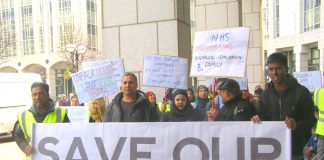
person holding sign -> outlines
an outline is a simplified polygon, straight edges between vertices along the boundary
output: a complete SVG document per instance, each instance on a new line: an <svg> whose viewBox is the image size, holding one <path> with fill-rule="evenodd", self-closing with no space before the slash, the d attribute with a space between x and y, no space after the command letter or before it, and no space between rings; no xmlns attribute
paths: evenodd
<svg viewBox="0 0 324 160"><path fill-rule="evenodd" d="M185 90L179 89L175 89L173 92L173 99L171 103L171 108L170 112L166 112L162 113L161 121L164 122L172 122L191 121L202 121L203 119L203 117L195 110L193 108L190 103L189 99Z"/></svg>
<svg viewBox="0 0 324 160"><path fill-rule="evenodd" d="M131 73L125 73L122 78L121 92L115 96L111 103L107 106L105 111L104 122L142 122L159 121L159 117L156 108L150 105L148 100L144 92L137 90L138 86L137 78L135 74Z"/></svg>
<svg viewBox="0 0 324 160"><path fill-rule="evenodd" d="M35 82L31 85L32 105L29 110L25 111L19 113L17 117L18 117L19 126L15 130L13 135L16 142L20 149L26 154L28 160L31 153L32 155L33 150L30 140L31 140L32 124L35 123L53 123L70 122L69 118L68 118L66 109L62 108L56 108L53 101L49 96L49 88L48 84L41 82Z"/></svg>
<svg viewBox="0 0 324 160"><path fill-rule="evenodd" d="M258 115L254 116L251 120L255 123L261 123L261 120L266 121L285 121L288 128L292 130L292 159L303 159L303 148L305 145L311 134L311 128L314 124L316 120L314 116L314 105L309 92L307 88L299 84L295 78L288 74L287 58L284 54L280 53L274 53L269 56L267 60L268 70L268 74L271 78L271 82L267 85L264 91L262 92L259 107Z"/></svg>
<svg viewBox="0 0 324 160"><path fill-rule="evenodd" d="M240 92L240 87L238 83L235 80L231 79L226 79L218 86L219 94L221 97L222 101L224 105L221 110L216 109L215 107L211 107L207 114L208 116L208 121L249 121L252 116L256 115L256 111L252 103L249 101L242 99Z"/></svg>

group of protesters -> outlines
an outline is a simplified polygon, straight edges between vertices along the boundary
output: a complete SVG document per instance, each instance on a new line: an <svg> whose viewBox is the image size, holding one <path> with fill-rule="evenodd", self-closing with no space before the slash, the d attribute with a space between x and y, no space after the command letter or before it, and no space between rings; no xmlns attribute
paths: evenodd
<svg viewBox="0 0 324 160"><path fill-rule="evenodd" d="M168 88L162 102L156 102L155 93L149 91L145 92L138 90L138 81L136 75L132 73L125 73L122 78L120 91L106 107L97 107L98 105L103 106L104 102L94 101L90 103L92 107L89 107L92 115L88 118L90 122L159 122L202 121L251 121L258 124L262 121L284 121L288 128L292 130L292 159L304 159L303 150L311 134L311 129L315 124L316 120L314 114L314 104L308 89L298 83L297 80L288 74L287 57L280 53L274 53L269 56L267 61L268 71L271 81L263 89L258 85L254 90L254 95L250 94L247 90L240 90L240 86L235 80L227 78L217 78L214 86L208 87L204 85L198 85L196 97L193 89L189 88L188 90ZM27 111L23 112L18 115L18 119L19 125L15 131L14 137L18 145L26 155L30 155L33 150L30 144L31 128L30 123L50 123L69 122L67 111L63 108L55 107L54 103L49 97L49 88L47 84L36 82L31 87L33 106Z"/></svg>

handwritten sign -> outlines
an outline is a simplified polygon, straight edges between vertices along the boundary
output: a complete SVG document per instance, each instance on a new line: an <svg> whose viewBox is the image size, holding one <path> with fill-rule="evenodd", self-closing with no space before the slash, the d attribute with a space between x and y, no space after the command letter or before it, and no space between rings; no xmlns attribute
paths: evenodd
<svg viewBox="0 0 324 160"><path fill-rule="evenodd" d="M108 60L100 60L84 62L82 65L82 70L86 70L90 69L104 65L111 65L114 73L114 78L118 85L119 87L121 84L121 80L123 75L125 71L124 70L124 64L122 59L112 59Z"/></svg>
<svg viewBox="0 0 324 160"><path fill-rule="evenodd" d="M196 32L195 37L192 60L191 71L190 76L199 76L232 77L244 77L245 73L246 65L247 53L249 34L249 28L230 28L232 29L216 30L212 31Z"/></svg>
<svg viewBox="0 0 324 160"><path fill-rule="evenodd" d="M294 72L294 76L298 81L301 85L305 86L310 92L314 92L315 88L322 87L322 84L321 71L311 71L307 72Z"/></svg>
<svg viewBox="0 0 324 160"><path fill-rule="evenodd" d="M173 57L169 56L151 55L144 55L144 62L143 81L143 85L150 86L155 86L171 88L187 89L187 79L188 75L187 71L188 67L188 60L183 58Z"/></svg>
<svg viewBox="0 0 324 160"><path fill-rule="evenodd" d="M72 80L74 84L77 95L78 95L79 101L81 103L87 102L87 101L98 98L111 95L116 93L119 92L119 86L115 79L115 75L114 73L113 66L109 64L110 65L105 65L95 68L87 70L72 74Z"/></svg>

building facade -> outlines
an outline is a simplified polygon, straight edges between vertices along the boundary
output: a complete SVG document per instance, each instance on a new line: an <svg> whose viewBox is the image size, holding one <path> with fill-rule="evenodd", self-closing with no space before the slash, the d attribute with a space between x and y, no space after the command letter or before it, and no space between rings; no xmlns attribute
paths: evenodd
<svg viewBox="0 0 324 160"><path fill-rule="evenodd" d="M85 46L86 50L86 54L96 57L102 53L102 17L101 0L49 0L45 1L39 0L1 0L0 9L1 16L0 17L0 55L1 59L0 66L0 72L28 72L39 73L44 81L50 85L50 93L53 98L60 94L67 94L72 92L72 81L63 79L63 74L66 69L71 67L71 60L65 56L67 44L74 44L74 46ZM78 54L77 50L72 54Z"/></svg>
<svg viewBox="0 0 324 160"><path fill-rule="evenodd" d="M263 84L263 63L261 27L261 0L135 0L105 0L103 3L103 29L104 57L109 58L120 58L124 59L125 67L126 71L136 73L139 78L139 83L142 84L143 71L143 55L148 54L167 55L188 58L190 64L192 53L191 49L194 39L194 32L225 28L240 27L250 27L250 35L248 51L247 70L247 76L250 88L254 88L254 85ZM189 87L195 88L197 85L205 83L205 78L201 77L188 77ZM151 90L160 98L164 96L164 88L140 86L141 90L146 91Z"/></svg>
<svg viewBox="0 0 324 160"><path fill-rule="evenodd" d="M292 2L290 1L268 0L263 0L263 4L262 4L264 16L263 22L264 30L264 58L275 52L280 52L286 54L288 58L289 73L304 71L323 71L324 67L323 63L324 61L324 54L323 56L324 48L324 19L323 3L319 0L297 0ZM267 79L266 75L265 79Z"/></svg>

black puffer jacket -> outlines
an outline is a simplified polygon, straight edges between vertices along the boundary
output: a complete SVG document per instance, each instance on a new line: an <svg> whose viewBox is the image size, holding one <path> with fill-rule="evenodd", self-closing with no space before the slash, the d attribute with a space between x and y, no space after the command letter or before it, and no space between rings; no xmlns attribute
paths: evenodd
<svg viewBox="0 0 324 160"><path fill-rule="evenodd" d="M140 91L137 91L136 96L137 94L137 99L131 111L131 114L129 122L150 122L159 121L159 116L157 111L156 108L150 105L146 96L144 92ZM123 94L119 92L115 97L110 104L106 107L105 111L104 122L121 122L123 117L122 116L121 106L121 102Z"/></svg>
<svg viewBox="0 0 324 160"><path fill-rule="evenodd" d="M251 117L257 114L255 108L251 102L247 101L242 99L241 96L237 96L224 103L224 105L221 110L219 114L214 120L215 121L250 121Z"/></svg>
<svg viewBox="0 0 324 160"><path fill-rule="evenodd" d="M296 79L289 75L288 74L286 78L289 85L282 95L278 95L275 90L273 82L270 82L266 87L265 91L261 95L258 116L264 121L284 121L287 116L295 119L296 123L296 130L292 131L292 152L293 156L302 156L303 148L307 142L311 133L311 128L314 124L316 120L314 116L314 105L310 94L307 88L299 84Z"/></svg>

